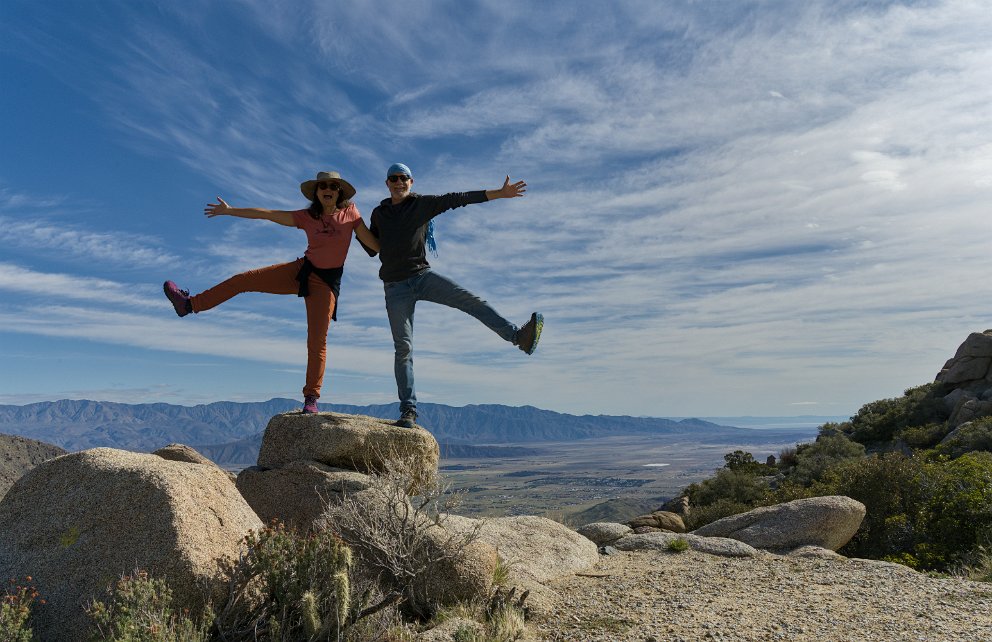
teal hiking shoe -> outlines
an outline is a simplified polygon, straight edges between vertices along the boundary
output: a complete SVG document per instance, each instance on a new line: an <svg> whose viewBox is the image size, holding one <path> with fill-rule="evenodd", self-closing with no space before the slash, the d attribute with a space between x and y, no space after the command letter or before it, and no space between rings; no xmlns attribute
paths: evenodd
<svg viewBox="0 0 992 642"><path fill-rule="evenodd" d="M534 312L529 321L522 326L517 333L516 344L522 351L529 355L533 354L537 347L543 328L544 319L542 314Z"/></svg>

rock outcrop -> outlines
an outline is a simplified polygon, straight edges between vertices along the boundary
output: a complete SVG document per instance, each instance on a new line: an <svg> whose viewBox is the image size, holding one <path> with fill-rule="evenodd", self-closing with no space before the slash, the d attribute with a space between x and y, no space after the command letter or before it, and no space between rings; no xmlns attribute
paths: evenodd
<svg viewBox="0 0 992 642"><path fill-rule="evenodd" d="M949 391L942 397L950 415L949 426L954 427L982 417L992 416L992 329L979 333L973 333L961 344L953 357L947 361L934 380L944 385Z"/></svg>
<svg viewBox="0 0 992 642"><path fill-rule="evenodd" d="M0 500L13 483L29 470L41 463L58 456L66 454L65 450L57 446L43 442L14 435L0 434Z"/></svg>
<svg viewBox="0 0 992 642"><path fill-rule="evenodd" d="M721 537L705 537L692 534L678 534L661 531L628 535L612 543L613 547L623 551L648 550L671 550L672 545L675 540L684 540L692 550L717 556L728 557L756 557L761 554L756 548L736 539Z"/></svg>
<svg viewBox="0 0 992 642"><path fill-rule="evenodd" d="M609 545L623 537L632 533L632 529L629 525L607 522L594 522L583 526L577 529L577 533L587 538L599 546Z"/></svg>
<svg viewBox="0 0 992 642"><path fill-rule="evenodd" d="M433 436L425 430L400 428L385 420L368 417L327 412L312 414L291 412L273 416L265 430L257 465L242 470L237 479L237 488L264 522L277 520L304 530L314 527L327 505L339 502L344 494L361 492L371 484L368 474L385 472L389 461L402 461L413 485L406 490L412 494L436 477L439 459L439 446Z"/></svg>
<svg viewBox="0 0 992 642"><path fill-rule="evenodd" d="M357 552L359 561L371 542L388 542L391 530L406 529L403 537L419 539L420 550L409 552L436 561L410 587L418 603L448 604L485 597L490 592L498 558L495 547L481 540L469 541L439 527L414 509L405 495L420 492L438 478L439 447L433 436L425 430L401 428L386 420L328 412L309 415L294 412L273 416L264 434L257 465L240 472L236 486L263 521L278 520L302 530L332 528ZM398 473L404 488L393 486L393 475ZM369 518L353 519L355 509ZM383 532L366 532L375 523ZM341 504L355 502L349 511Z"/></svg>
<svg viewBox="0 0 992 642"><path fill-rule="evenodd" d="M170 461L178 461L210 466L220 469L214 462L191 447L180 443L172 443L153 452L154 455ZM232 472L224 471L231 481L235 483L236 477Z"/></svg>
<svg viewBox="0 0 992 642"><path fill-rule="evenodd" d="M724 537L738 540L756 548L772 551L788 551L804 546L814 546L836 551L852 539L866 515L865 505L845 496L828 496L796 500L772 506L758 508L748 512L720 519L695 530L692 534L704 537Z"/></svg>
<svg viewBox="0 0 992 642"><path fill-rule="evenodd" d="M592 541L563 525L550 519L536 516L519 516L476 520L472 518L449 516L449 528L463 532L478 527L479 539L495 547L502 559L510 566L538 581L544 581L587 568L598 562L598 548Z"/></svg>
<svg viewBox="0 0 992 642"><path fill-rule="evenodd" d="M61 456L40 464L17 481L0 503L0 567L12 577L31 576L47 603L35 611L35 627L41 639L72 641L86 639L88 624L83 608L87 601L102 594L119 576L140 569L171 582L179 608L198 609L207 598L222 599L227 585L220 565L222 560L236 558L244 535L263 526L223 471L215 466L165 460L161 457L105 448L99 448Z"/></svg>
<svg viewBox="0 0 992 642"><path fill-rule="evenodd" d="M387 460L419 461L422 469L411 472L415 478L427 482L436 475L439 459L439 447L432 434L419 428L409 429L396 427L390 421L364 416L325 412L313 414L290 412L273 417L266 428L258 457L258 467L275 468L299 460L314 460L329 466L363 472L384 472Z"/></svg>
<svg viewBox="0 0 992 642"><path fill-rule="evenodd" d="M445 523L446 527L456 532L478 531L480 541L492 546L498 553L509 572L508 583L522 591L526 590L531 593L527 603L537 611L547 612L554 608L555 598L552 592L545 586L548 581L592 567L599 560L598 547L594 542L561 524L546 518L535 516L520 516L477 520L472 518L450 515Z"/></svg>
<svg viewBox="0 0 992 642"><path fill-rule="evenodd" d="M676 533L685 533L686 529L682 517L676 513L663 510L656 510L651 513L639 516L627 522L627 523L633 530L647 528L654 530Z"/></svg>

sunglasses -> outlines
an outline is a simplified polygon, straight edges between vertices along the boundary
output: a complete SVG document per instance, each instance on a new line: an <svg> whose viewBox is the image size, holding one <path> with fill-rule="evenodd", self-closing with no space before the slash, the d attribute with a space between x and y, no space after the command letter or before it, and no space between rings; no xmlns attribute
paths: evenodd
<svg viewBox="0 0 992 642"><path fill-rule="evenodd" d="M411 177L404 175L391 175L386 179L391 183L396 183L400 181L407 182L411 180Z"/></svg>
<svg viewBox="0 0 992 642"><path fill-rule="evenodd" d="M315 185L319 189L326 189L338 191L340 190L340 184L333 182L320 182Z"/></svg>

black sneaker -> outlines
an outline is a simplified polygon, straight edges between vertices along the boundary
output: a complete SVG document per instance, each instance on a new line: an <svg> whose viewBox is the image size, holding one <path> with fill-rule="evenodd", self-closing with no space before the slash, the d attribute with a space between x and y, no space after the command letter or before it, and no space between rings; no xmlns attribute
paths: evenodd
<svg viewBox="0 0 992 642"><path fill-rule="evenodd" d="M516 341L518 347L528 355L533 354L537 347L543 328L543 315L536 312L532 314L531 319L520 328L517 334Z"/></svg>
<svg viewBox="0 0 992 642"><path fill-rule="evenodd" d="M416 424L417 414L416 410L412 409L402 411L400 419L395 424L396 426L406 428L414 428Z"/></svg>

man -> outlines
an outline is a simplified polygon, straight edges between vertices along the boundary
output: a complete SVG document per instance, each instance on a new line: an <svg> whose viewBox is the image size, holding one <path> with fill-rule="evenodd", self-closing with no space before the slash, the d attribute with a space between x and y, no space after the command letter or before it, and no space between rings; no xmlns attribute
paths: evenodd
<svg viewBox="0 0 992 642"><path fill-rule="evenodd" d="M410 170L405 164L395 163L387 170L386 184L391 196L374 209L370 218L370 231L379 239L381 267L379 274L384 283L385 301L395 349L395 374L400 402L400 418L395 425L410 428L414 427L417 418L412 353L413 320L416 302L420 300L435 302L464 311L477 319L505 340L512 343L529 355L536 349L543 326L543 316L535 312L520 329L501 316L486 302L447 278L431 270L425 249L435 250L432 218L450 209L502 198L522 197L527 188L524 181L511 184L508 175L501 189L447 194L438 196L416 194L411 191L414 180Z"/></svg>

